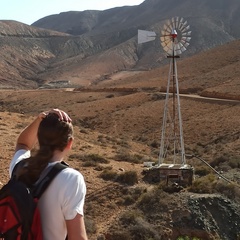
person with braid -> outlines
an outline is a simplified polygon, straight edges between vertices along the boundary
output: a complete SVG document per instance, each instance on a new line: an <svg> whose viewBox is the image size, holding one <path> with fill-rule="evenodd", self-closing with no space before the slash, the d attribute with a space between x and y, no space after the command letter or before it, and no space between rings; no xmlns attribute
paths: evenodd
<svg viewBox="0 0 240 240"><path fill-rule="evenodd" d="M21 171L15 173L19 176L19 178L30 186L36 182L40 178L56 163L62 161L71 148L73 140L73 128L70 117L63 111L58 109L54 109L47 112L40 113L36 119L21 132L17 139L15 153L11 162L9 171L11 175L15 165L21 161L22 166ZM83 215L83 210L86 192L86 187L84 179L81 173L69 167L64 169L55 177L53 181L44 193L38 202L40 211L43 231L43 240L65 240L67 235L68 240L87 240L87 237ZM31 151L38 140L39 146L39 150L32 157Z"/></svg>

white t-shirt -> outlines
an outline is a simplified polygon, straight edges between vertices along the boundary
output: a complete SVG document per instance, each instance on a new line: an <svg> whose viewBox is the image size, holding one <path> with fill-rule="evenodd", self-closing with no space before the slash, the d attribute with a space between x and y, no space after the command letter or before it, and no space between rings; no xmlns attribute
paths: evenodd
<svg viewBox="0 0 240 240"><path fill-rule="evenodd" d="M84 203L86 192L86 187L84 179L81 173L69 167L69 168L64 169L55 177L50 185L47 189L43 194L38 203L42 221L44 240L65 240L67 233L66 225L65 220L70 220L74 218L77 214L83 215L83 211ZM30 151L22 150L18 150L15 154L10 164L9 170L11 174L15 165L20 161L26 158L30 157ZM52 165L57 162L49 163L48 167Z"/></svg>

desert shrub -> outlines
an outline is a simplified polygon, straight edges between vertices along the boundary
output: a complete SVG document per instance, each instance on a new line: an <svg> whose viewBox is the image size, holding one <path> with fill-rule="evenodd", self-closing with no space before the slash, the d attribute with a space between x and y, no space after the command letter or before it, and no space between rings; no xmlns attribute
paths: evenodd
<svg viewBox="0 0 240 240"><path fill-rule="evenodd" d="M217 166L218 166L223 163L227 161L228 161L228 157L226 156L221 156L214 159L214 160L210 162L210 165L215 168Z"/></svg>
<svg viewBox="0 0 240 240"><path fill-rule="evenodd" d="M81 157L83 162L84 162L83 165L85 167L97 167L100 163L104 163L105 164L109 163L109 160L106 159L97 154L87 154L89 155L85 155Z"/></svg>
<svg viewBox="0 0 240 240"><path fill-rule="evenodd" d="M131 210L133 211L127 211L122 214L119 219L121 224L124 226L135 225L137 223L137 219L141 218L142 217L142 213L141 212L136 210Z"/></svg>
<svg viewBox="0 0 240 240"><path fill-rule="evenodd" d="M224 195L230 199L240 202L240 187L235 184L233 184L221 181L219 181L215 184L214 189L215 193L216 192Z"/></svg>
<svg viewBox="0 0 240 240"><path fill-rule="evenodd" d="M209 172L213 171L207 166L198 166L200 167L196 167L195 170L195 174L201 176L205 176L209 174L211 173Z"/></svg>
<svg viewBox="0 0 240 240"><path fill-rule="evenodd" d="M199 178L194 181L192 185L188 188L190 192L201 193L212 193L213 191L213 185L216 178L215 175L211 174L209 174L207 175Z"/></svg>
<svg viewBox="0 0 240 240"><path fill-rule="evenodd" d="M148 223L144 221L139 222L134 226L130 227L130 232L133 240L148 240L161 239L161 238L157 232L153 227L153 226Z"/></svg>
<svg viewBox="0 0 240 240"><path fill-rule="evenodd" d="M157 140L153 140L150 144L151 147L155 148L159 148L159 142Z"/></svg>
<svg viewBox="0 0 240 240"><path fill-rule="evenodd" d="M105 164L109 163L109 160L108 160L97 154L87 154L89 155L85 155L83 159L84 161L89 160L93 161L97 163L105 163Z"/></svg>
<svg viewBox="0 0 240 240"><path fill-rule="evenodd" d="M112 180L116 180L117 178L117 173L111 170L105 169L100 175L100 177L107 181Z"/></svg>
<svg viewBox="0 0 240 240"><path fill-rule="evenodd" d="M126 195L122 197L124 198L124 200L123 204L127 206L133 204L135 201L134 197L131 195Z"/></svg>
<svg viewBox="0 0 240 240"><path fill-rule="evenodd" d="M70 154L68 158L73 159L81 159L82 157L82 155L78 154L71 154L71 156Z"/></svg>
<svg viewBox="0 0 240 240"><path fill-rule="evenodd" d="M132 188L129 188L128 186L124 188L121 191L123 198L124 201L121 203L124 205L130 205L136 202L137 202L137 201L141 195L147 191L145 187L141 187L137 186Z"/></svg>
<svg viewBox="0 0 240 240"><path fill-rule="evenodd" d="M111 234L108 234L108 239L111 240L132 240L132 238L130 234L131 233L129 233L125 230L126 231L120 230L116 231L111 232Z"/></svg>
<svg viewBox="0 0 240 240"><path fill-rule="evenodd" d="M113 98L114 96L114 94L110 94L105 97L107 98Z"/></svg>
<svg viewBox="0 0 240 240"><path fill-rule="evenodd" d="M121 147L128 148L130 147L128 142L126 140L122 139L118 139L115 141L116 145L120 145Z"/></svg>
<svg viewBox="0 0 240 240"><path fill-rule="evenodd" d="M83 166L86 167L94 167L98 166L99 163L103 163L105 164L109 163L109 160L108 160L97 154L89 154L85 155L77 154L71 154L70 156L69 154L69 159L71 160L75 159L83 161Z"/></svg>
<svg viewBox="0 0 240 240"><path fill-rule="evenodd" d="M129 153L125 151L124 151L120 153L118 153L115 157L115 159L118 161L124 161L132 163L136 163L137 164L142 163L142 161L143 157L140 155L136 154L132 155Z"/></svg>
<svg viewBox="0 0 240 240"><path fill-rule="evenodd" d="M17 123L15 127L17 129L22 129L26 127L26 125L22 123Z"/></svg>
<svg viewBox="0 0 240 240"><path fill-rule="evenodd" d="M127 211L121 215L119 219L122 227L124 227L130 234L132 240L145 240L156 239L160 239L157 233L154 229L144 218L144 216L141 211L137 210L133 210L131 211Z"/></svg>
<svg viewBox="0 0 240 240"><path fill-rule="evenodd" d="M152 100L154 101L166 99L164 98L166 97L162 94L154 93L151 97Z"/></svg>
<svg viewBox="0 0 240 240"><path fill-rule="evenodd" d="M86 230L88 234L92 234L96 233L97 229L96 224L93 220L88 217L85 217L85 220Z"/></svg>
<svg viewBox="0 0 240 240"><path fill-rule="evenodd" d="M148 139L146 136L143 135L139 137L138 136L137 141L145 143L149 140Z"/></svg>
<svg viewBox="0 0 240 240"><path fill-rule="evenodd" d="M86 129L80 129L80 131L78 132L86 134L88 133Z"/></svg>
<svg viewBox="0 0 240 240"><path fill-rule="evenodd" d="M127 171L123 173L122 173L119 175L118 176L116 180L121 183L123 184L132 185L133 185L138 182L138 177L136 171Z"/></svg>
<svg viewBox="0 0 240 240"><path fill-rule="evenodd" d="M112 170L112 166L106 166L98 165L93 169L97 171L111 170Z"/></svg>
<svg viewBox="0 0 240 240"><path fill-rule="evenodd" d="M98 165L99 164L94 161L87 160L89 161L85 161L82 165L84 167L97 167Z"/></svg>
<svg viewBox="0 0 240 240"><path fill-rule="evenodd" d="M196 237L180 236L176 239L179 240L202 240Z"/></svg>
<svg viewBox="0 0 240 240"><path fill-rule="evenodd" d="M228 165L232 168L240 168L240 159L238 158L232 158L234 159L230 159L228 164L230 164Z"/></svg>
<svg viewBox="0 0 240 240"><path fill-rule="evenodd" d="M167 193L162 190L161 186L156 186L150 191L143 193L139 198L137 205L144 213L150 214L167 210L169 206L169 202L171 201L171 196Z"/></svg>

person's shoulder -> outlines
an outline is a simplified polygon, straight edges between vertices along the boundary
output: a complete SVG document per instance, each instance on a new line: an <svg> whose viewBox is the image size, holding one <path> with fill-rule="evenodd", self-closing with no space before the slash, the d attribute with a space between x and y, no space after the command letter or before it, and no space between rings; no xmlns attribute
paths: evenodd
<svg viewBox="0 0 240 240"><path fill-rule="evenodd" d="M25 158L26 158L30 157L31 153L30 154L30 150L22 149L18 149L15 153L13 157L13 159L17 159L21 158L21 160Z"/></svg>
<svg viewBox="0 0 240 240"><path fill-rule="evenodd" d="M66 168L61 171L59 175L66 181L74 180L83 181L84 181L83 175L77 170L73 168L70 166Z"/></svg>
<svg viewBox="0 0 240 240"><path fill-rule="evenodd" d="M30 157L31 153L29 150L24 149L20 149L16 151L10 163L9 170L10 177L11 175L13 170L16 164L20 162L22 160Z"/></svg>

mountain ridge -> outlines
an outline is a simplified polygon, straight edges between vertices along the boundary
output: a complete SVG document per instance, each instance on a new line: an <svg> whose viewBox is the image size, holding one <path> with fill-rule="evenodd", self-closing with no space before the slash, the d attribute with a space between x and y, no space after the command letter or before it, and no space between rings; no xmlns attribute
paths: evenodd
<svg viewBox="0 0 240 240"><path fill-rule="evenodd" d="M115 8L102 11L92 10L80 12L72 11L49 16L38 20L30 26L14 21L0 21L0 31L2 51L1 69L1 86L5 88L36 88L53 81L68 80L75 86L87 86L105 79L121 71L139 71L157 68L167 64L166 56L160 44L159 35L166 20L177 15L188 21L192 32L192 37L188 50L181 55L183 59L231 42L240 36L240 21L237 13L240 7L240 3L236 0L206 1L195 0L194 4L191 0L147 0L137 6L129 6ZM157 35L157 40L143 44L137 45L137 29L156 31Z"/></svg>

